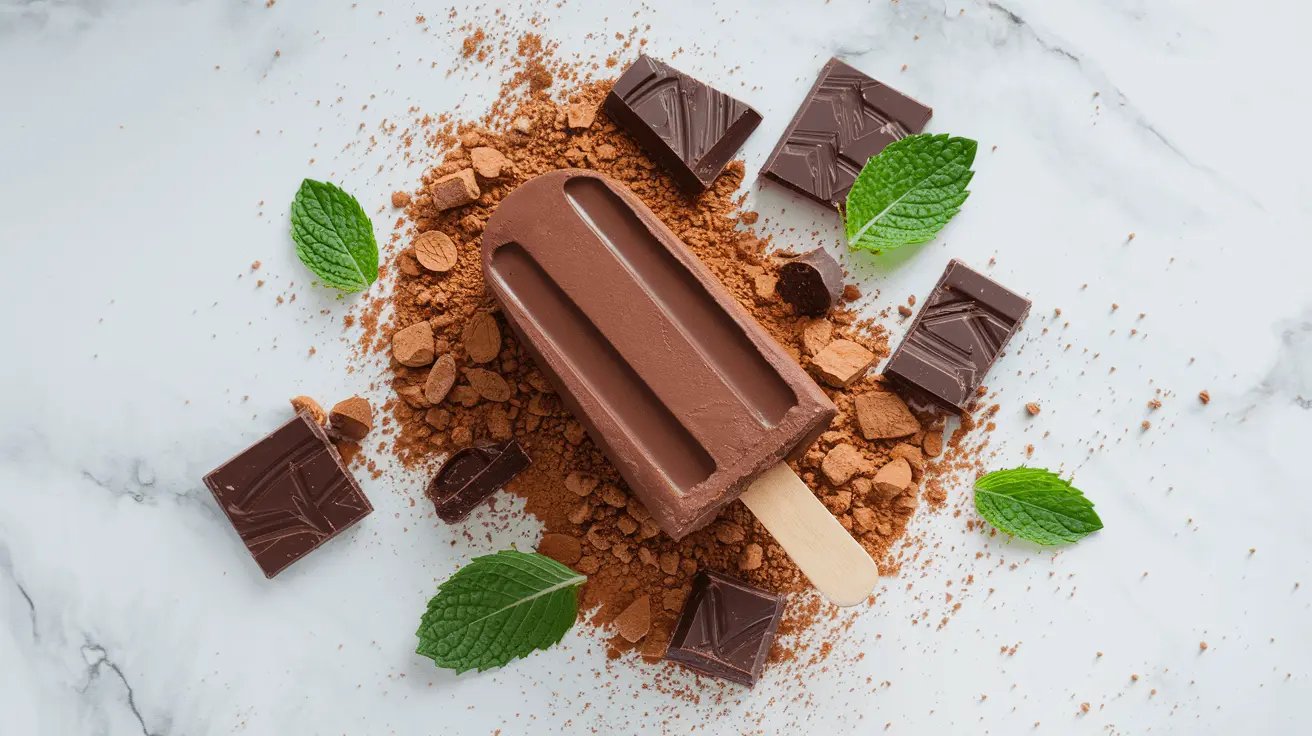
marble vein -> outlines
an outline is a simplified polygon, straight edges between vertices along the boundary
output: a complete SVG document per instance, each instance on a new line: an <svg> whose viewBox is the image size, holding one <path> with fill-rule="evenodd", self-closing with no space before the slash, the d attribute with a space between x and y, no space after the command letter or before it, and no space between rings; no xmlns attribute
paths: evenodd
<svg viewBox="0 0 1312 736"><path fill-rule="evenodd" d="M999 14L1013 27L1027 35L1043 49L1072 63L1097 86L1108 90L1118 104L1109 108L1125 113L1129 120L1154 138L1157 142L1189 167L1205 174L1226 189L1235 190L1234 184L1212 168L1198 161L1170 139L1149 120L1145 113L1113 82L1089 60L1052 41L1014 11L994 1L990 0L987 7ZM1239 192L1248 203L1260 210L1264 209L1260 203L1246 192Z"/></svg>
<svg viewBox="0 0 1312 736"><path fill-rule="evenodd" d="M84 693L91 683L99 677L101 667L108 667L117 677L121 682L126 692L127 704L140 726L143 736L158 736L149 730L136 703L134 690L122 670L114 661L110 659L104 647L89 640L82 648L82 653L88 664L88 680L86 684L80 691Z"/></svg>

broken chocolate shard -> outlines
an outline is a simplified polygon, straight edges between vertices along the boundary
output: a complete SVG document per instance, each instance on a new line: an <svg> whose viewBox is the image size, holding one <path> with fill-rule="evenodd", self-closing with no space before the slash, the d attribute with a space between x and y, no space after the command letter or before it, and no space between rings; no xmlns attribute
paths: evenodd
<svg viewBox="0 0 1312 736"><path fill-rule="evenodd" d="M682 664L702 673L748 686L754 685L761 673L778 629L784 605L783 597L754 587L725 575L710 571L702 571L695 578L664 658Z"/></svg>
<svg viewBox="0 0 1312 736"><path fill-rule="evenodd" d="M779 275L778 292L784 301L792 305L799 315L822 315L840 301L843 288L843 272L841 266L822 248L818 248L788 261L780 268Z"/></svg>
<svg viewBox="0 0 1312 736"><path fill-rule="evenodd" d="M268 579L372 512L372 506L330 442L325 430L304 412L205 476L204 482Z"/></svg>
<svg viewBox="0 0 1312 736"><path fill-rule="evenodd" d="M933 114L930 108L836 59L831 59L825 66L763 168L764 176L826 206L844 205L849 190L866 162L894 141L922 131Z"/></svg>
<svg viewBox="0 0 1312 736"><path fill-rule="evenodd" d="M455 453L445 462L428 486L427 495L434 503L438 517L446 523L453 524L462 521L476 508L529 466L531 461L519 443L513 439L499 444L466 448Z"/></svg>
<svg viewBox="0 0 1312 736"><path fill-rule="evenodd" d="M709 187L763 119L752 107L646 55L639 57L617 81L604 102L604 111L638 142L654 160L666 170L683 189L696 194Z"/></svg>
<svg viewBox="0 0 1312 736"><path fill-rule="evenodd" d="M986 374L1027 315L1031 302L954 259L950 262L884 370L884 375L909 391L913 397L921 397L953 413L960 414L975 395Z"/></svg>

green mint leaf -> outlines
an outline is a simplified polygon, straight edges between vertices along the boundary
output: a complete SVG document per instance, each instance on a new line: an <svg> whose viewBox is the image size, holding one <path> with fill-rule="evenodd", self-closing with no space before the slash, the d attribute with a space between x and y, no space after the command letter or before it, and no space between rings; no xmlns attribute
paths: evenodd
<svg viewBox="0 0 1312 736"><path fill-rule="evenodd" d="M966 189L974 174L971 169L977 150L977 141L964 138L924 134L907 137L892 143L866 163L848 193L845 220L847 240L851 250L888 251L904 245L929 242L958 212L970 193Z"/></svg>
<svg viewBox="0 0 1312 736"><path fill-rule="evenodd" d="M1075 542L1104 527L1090 501L1067 481L1046 469L1021 467L1015 469L996 471L977 480L975 486L975 505L980 515L992 525L1005 533L1044 545L1054 545Z"/></svg>
<svg viewBox="0 0 1312 736"><path fill-rule="evenodd" d="M440 667L461 672L476 668L480 671L502 666L537 649L545 649L559 642L577 619L579 587L586 581L586 577L555 561L539 554L507 550L473 560L440 586L437 595L430 600L417 632L420 642L416 653L431 658Z"/></svg>
<svg viewBox="0 0 1312 736"><path fill-rule="evenodd" d="M378 270L378 250L371 222L356 198L332 184L305 179L294 198L291 208L292 235L299 259L327 285L349 292L363 291L376 279Z"/></svg>

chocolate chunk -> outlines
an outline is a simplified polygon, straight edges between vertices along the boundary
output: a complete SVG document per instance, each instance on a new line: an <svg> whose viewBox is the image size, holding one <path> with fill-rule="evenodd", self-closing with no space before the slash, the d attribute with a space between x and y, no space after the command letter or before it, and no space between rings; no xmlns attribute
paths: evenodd
<svg viewBox="0 0 1312 736"><path fill-rule="evenodd" d="M462 521L479 505L503 487L530 464L530 460L518 442L512 439L500 444L467 448L455 453L446 461L428 486L427 495L434 503L439 519L452 524Z"/></svg>
<svg viewBox="0 0 1312 736"><path fill-rule="evenodd" d="M696 576L664 658L680 663L703 673L748 686L754 685L761 673L778 628L784 605L783 597L751 586L720 573L705 570Z"/></svg>
<svg viewBox="0 0 1312 736"><path fill-rule="evenodd" d="M856 177L868 160L894 141L922 131L932 115L931 109L836 59L831 59L825 66L763 168L762 175L829 207L843 204Z"/></svg>
<svg viewBox="0 0 1312 736"><path fill-rule="evenodd" d="M372 409L368 400L355 396L337 403L329 414L330 427L346 439L357 442L363 439L372 429Z"/></svg>
<svg viewBox="0 0 1312 736"><path fill-rule="evenodd" d="M616 83L604 103L604 111L623 128L688 192L698 193L709 187L761 121L761 115L744 103L704 84L661 62L644 55L639 57Z"/></svg>
<svg viewBox="0 0 1312 736"><path fill-rule="evenodd" d="M372 512L372 506L330 442L323 428L304 412L297 416L204 477L205 483L268 579Z"/></svg>
<svg viewBox="0 0 1312 736"><path fill-rule="evenodd" d="M884 370L884 375L911 392L953 413L961 413L982 383L985 375L1028 313L1030 302L954 259L949 264Z"/></svg>
<svg viewBox="0 0 1312 736"><path fill-rule="evenodd" d="M822 315L841 300L843 285L843 272L841 266L822 248L817 248L787 262L780 268L779 275L778 292L784 301L792 305L799 315Z"/></svg>

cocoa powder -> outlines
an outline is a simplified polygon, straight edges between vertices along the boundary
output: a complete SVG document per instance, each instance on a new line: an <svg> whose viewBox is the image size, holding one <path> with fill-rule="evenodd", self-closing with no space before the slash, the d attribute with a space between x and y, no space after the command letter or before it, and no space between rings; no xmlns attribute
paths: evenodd
<svg viewBox="0 0 1312 736"><path fill-rule="evenodd" d="M815 374L845 372L824 389L840 410L836 420L793 468L879 564L883 575L895 574L900 564L891 554L923 496L941 506L947 496L925 470L924 485L871 482L887 464L940 455L942 420L934 414L914 412L915 429L896 438L866 439L857 420L855 400L863 394L893 390L864 367L890 353L885 329L840 305L821 321L799 316L761 283L774 279L778 267L769 253L791 246L755 235L756 213L742 211L744 164L733 162L706 193L689 198L599 108L612 81L578 83L554 99L548 89L558 79L578 79L550 58L550 46L534 35L522 38L514 75L490 113L477 123L425 118L414 138L429 166L411 194L384 258L384 272L394 289L361 305L355 320L365 329L360 346L387 355L397 330L432 331L433 348L404 350L390 359L391 382L397 394L381 408L391 419L390 447L403 466L430 471L449 453L472 444L516 437L534 461L508 488L545 527L540 550L590 577L581 594L583 617L594 625L607 626L628 610L621 635L611 638L611 656L636 647L646 658L660 658L697 570L721 571L775 592L803 591L810 583L740 501L729 505L711 525L676 542L662 533L579 423L565 411L550 385L504 323L499 307L484 289L479 250L483 226L502 198L527 179L560 168L594 169L627 185L682 239L733 296L790 355ZM442 232L455 246L458 256L448 272L400 267L402 248L426 232ZM434 406L441 390L424 391L433 357L450 354L456 362L456 382ZM783 633L803 631L824 612L810 597L789 608ZM476 176L477 199L450 207L450 175ZM811 363L840 339L849 359L842 366ZM822 473L823 460L837 448L842 472ZM494 179L485 177L493 152L505 158ZM953 449L939 462L960 463L964 458ZM776 646L774 660L790 658L788 650ZM390 324L379 322L390 306Z"/></svg>

